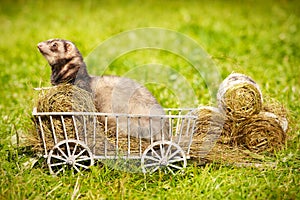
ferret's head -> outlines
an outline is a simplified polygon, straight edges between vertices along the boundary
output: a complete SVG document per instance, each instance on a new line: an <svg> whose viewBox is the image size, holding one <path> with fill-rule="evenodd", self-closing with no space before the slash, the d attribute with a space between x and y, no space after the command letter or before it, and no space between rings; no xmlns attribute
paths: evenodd
<svg viewBox="0 0 300 200"><path fill-rule="evenodd" d="M57 39L51 39L43 42L40 42L37 46L42 55L45 57L51 67L52 72L51 77L51 81L52 85L57 85L61 83L70 83L74 84L76 80L77 80L79 76L84 78L88 77L82 57L79 51L75 45L71 42L67 40Z"/></svg>
<svg viewBox="0 0 300 200"><path fill-rule="evenodd" d="M37 47L41 53L46 59L51 66L55 65L59 65L61 63L63 64L72 59L75 57L81 57L80 53L76 46L71 42L66 40L58 39L51 39L46 41L38 43Z"/></svg>

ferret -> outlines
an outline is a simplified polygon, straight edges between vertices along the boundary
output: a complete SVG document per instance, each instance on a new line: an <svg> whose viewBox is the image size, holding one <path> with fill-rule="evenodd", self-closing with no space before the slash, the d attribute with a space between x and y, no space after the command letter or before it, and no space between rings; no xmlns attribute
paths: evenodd
<svg viewBox="0 0 300 200"><path fill-rule="evenodd" d="M103 113L118 113L129 114L152 115L166 115L162 107L148 89L129 78L114 76L92 76L88 74L86 65L80 52L77 48L71 41L59 39L52 39L38 43L37 47L40 52L46 59L51 67L51 85L58 85L64 83L70 83L92 93L97 111ZM155 117L150 120L149 117L141 117L141 119L135 118L130 121L130 135L136 137L148 139L152 137L154 141L163 139L168 139L168 120L163 119L160 117ZM118 122L119 128L123 130L121 134L128 134L127 125L127 117L119 117ZM115 127L116 125L116 118L108 118L108 126ZM104 117L99 119L104 123ZM152 128L150 131L150 124L152 124Z"/></svg>

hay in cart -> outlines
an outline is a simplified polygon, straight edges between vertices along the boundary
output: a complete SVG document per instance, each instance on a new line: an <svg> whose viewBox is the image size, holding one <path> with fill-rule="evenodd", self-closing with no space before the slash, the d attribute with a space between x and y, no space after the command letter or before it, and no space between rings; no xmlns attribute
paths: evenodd
<svg viewBox="0 0 300 200"><path fill-rule="evenodd" d="M44 113L63 113L65 114L42 115L35 117L35 120L39 134L41 138L37 138L36 148L46 148L46 150L50 150L54 145L63 140L70 139L75 139L85 141L90 146L95 146L94 141L92 141L92 137L98 137L98 141L104 140L104 135L98 133L102 133L102 125L97 122L97 118L93 116L83 115L72 115L71 112L96 112L92 97L90 93L73 85L68 84L64 85L60 85L49 89L42 90L39 94L36 107L37 112ZM45 147L41 146L45 144Z"/></svg>

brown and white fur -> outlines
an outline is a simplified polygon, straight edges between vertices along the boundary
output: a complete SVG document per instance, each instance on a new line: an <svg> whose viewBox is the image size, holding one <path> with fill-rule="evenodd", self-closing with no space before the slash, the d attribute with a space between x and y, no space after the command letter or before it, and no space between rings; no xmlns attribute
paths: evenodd
<svg viewBox="0 0 300 200"><path fill-rule="evenodd" d="M74 44L70 41L59 39L52 39L38 43L38 48L41 53L46 59L51 67L52 72L51 77L51 85L58 85L62 83L68 83L73 84L92 93L94 97L94 102L98 112L107 113L121 113L130 114L153 115L163 115L165 114L163 109L149 91L145 87L130 79L122 77L112 76L90 76L87 71L82 55ZM130 123L130 135L147 139L150 139L150 134L149 127L150 121L148 117L143 117L139 119L133 119ZM168 138L168 123L166 119L162 124L160 116L151 120L152 126L151 133L153 137L154 141ZM127 131L127 117L120 117L118 123L120 128ZM115 118L109 118L108 125L113 127L117 124Z"/></svg>

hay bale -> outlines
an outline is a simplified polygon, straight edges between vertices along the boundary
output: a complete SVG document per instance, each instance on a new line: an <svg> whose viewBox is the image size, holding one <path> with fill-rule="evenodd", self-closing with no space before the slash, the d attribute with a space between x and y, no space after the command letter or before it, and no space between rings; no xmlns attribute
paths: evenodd
<svg viewBox="0 0 300 200"><path fill-rule="evenodd" d="M92 95L88 92L76 86L69 84L64 84L66 85L61 85L50 88L49 89L41 90L41 93L39 95L36 108L38 112L96 112L96 108L95 108Z"/></svg>
<svg viewBox="0 0 300 200"><path fill-rule="evenodd" d="M199 116L196 122L195 131L191 148L191 158L207 162L224 162L228 163L245 162L255 162L262 157L261 152L273 152L281 148L286 140L285 121L281 121L282 117L285 116L280 109L272 107L273 111L275 109L281 113L281 117L269 112L261 112L242 121L235 121L223 115L216 108L203 106L193 112L195 115ZM219 135L218 139L215 138Z"/></svg>
<svg viewBox="0 0 300 200"><path fill-rule="evenodd" d="M235 131L235 133L240 136L235 138L237 144L246 148L253 152L257 153L264 152L274 152L274 151L282 148L285 143L286 139L286 133L280 123L279 123L275 114L266 112L262 112L258 114L249 118L238 125Z"/></svg>
<svg viewBox="0 0 300 200"><path fill-rule="evenodd" d="M240 162L255 162L261 158L259 157L263 157L261 153L266 152L272 153L275 150L282 148L285 142L286 138L286 125L285 121L281 121L281 118L273 113L267 112L262 112L257 115L255 115L243 121L234 121L226 118L223 126L223 130L219 139L210 152L206 157L207 160L217 162L235 163Z"/></svg>
<svg viewBox="0 0 300 200"><path fill-rule="evenodd" d="M220 136L223 131L223 126L225 122L225 116L220 112L218 108L213 107L209 106L201 106L191 112L191 114L197 116L194 131L193 139L190 151L190 154L192 158L198 158L196 157L204 158L210 151L215 144L219 139Z"/></svg>
<svg viewBox="0 0 300 200"><path fill-rule="evenodd" d="M94 124L97 119L95 119L91 116L76 116L64 115L60 116L54 115L50 118L50 115L41 116L42 127L46 144L46 149L48 150L52 148L56 143L65 139L79 139L86 142L90 146L95 145L92 140L92 136L94 131ZM44 90L42 90L38 97L37 104L37 112L96 112L92 97L90 93L73 85L67 84L65 85L61 85ZM39 123L38 118L34 118L35 122L37 123L37 127L40 133L40 135L42 131ZM42 148L42 139L38 138L37 148L38 147ZM98 123L96 127L99 129L101 127ZM76 134L75 125L78 131ZM67 133L65 135L64 129ZM103 139L102 135L100 139ZM95 130L98 132L100 130Z"/></svg>
<svg viewBox="0 0 300 200"><path fill-rule="evenodd" d="M227 77L221 84L218 91L217 96L218 105L221 111L225 113L229 118L235 121L239 121L244 120L260 112L262 108L263 99L262 94L258 85L249 77L245 75L237 73L233 73Z"/></svg>

